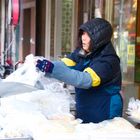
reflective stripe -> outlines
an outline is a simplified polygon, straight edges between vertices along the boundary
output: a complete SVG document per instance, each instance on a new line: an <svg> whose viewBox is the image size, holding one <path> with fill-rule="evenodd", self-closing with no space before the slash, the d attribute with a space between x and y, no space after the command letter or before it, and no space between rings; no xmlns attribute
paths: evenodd
<svg viewBox="0 0 140 140"><path fill-rule="evenodd" d="M92 81L92 85L93 87L98 86L100 85L101 81L100 77L95 73L96 72L92 70L94 69L92 69L88 67L88 69L87 67L84 71L89 73L91 77L93 82Z"/></svg>
<svg viewBox="0 0 140 140"><path fill-rule="evenodd" d="M68 66L75 66L76 64L77 63L72 60L68 58L62 58L61 61L63 62Z"/></svg>

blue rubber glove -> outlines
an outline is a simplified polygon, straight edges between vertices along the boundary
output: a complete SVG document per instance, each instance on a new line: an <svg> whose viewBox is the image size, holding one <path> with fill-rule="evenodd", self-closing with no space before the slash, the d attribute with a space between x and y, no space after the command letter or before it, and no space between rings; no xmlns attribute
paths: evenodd
<svg viewBox="0 0 140 140"><path fill-rule="evenodd" d="M45 59L41 60L37 60L37 62L36 67L41 71L47 73L52 73L53 67L54 69L54 64L51 62Z"/></svg>

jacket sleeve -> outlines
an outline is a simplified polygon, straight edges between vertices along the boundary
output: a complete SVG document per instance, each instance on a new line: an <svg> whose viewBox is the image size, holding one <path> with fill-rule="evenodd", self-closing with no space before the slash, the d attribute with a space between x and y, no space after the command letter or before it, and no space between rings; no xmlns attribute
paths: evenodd
<svg viewBox="0 0 140 140"><path fill-rule="evenodd" d="M81 72L77 70L72 69L68 67L61 61L55 61L53 62L54 66L52 73L51 75L50 73L50 76L66 83L67 84L73 85L74 86L78 88L80 88L87 89L91 87L92 83L92 79L89 73L85 72Z"/></svg>

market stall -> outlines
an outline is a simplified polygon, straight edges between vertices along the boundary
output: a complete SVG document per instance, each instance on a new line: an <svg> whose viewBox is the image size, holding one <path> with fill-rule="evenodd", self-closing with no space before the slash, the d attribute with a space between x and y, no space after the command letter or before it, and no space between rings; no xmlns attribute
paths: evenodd
<svg viewBox="0 0 140 140"><path fill-rule="evenodd" d="M9 94L10 90L7 88L2 90L7 91L6 97L3 95L0 101L0 140L32 140L30 139L37 140L140 140L140 130L135 128L130 122L123 118L118 117L111 120L107 120L99 123L92 123L82 124L80 119L75 119L74 115L71 114L70 110L70 106L75 104L74 98L73 100L68 89L63 87L63 83L55 79L49 78L44 78L43 72L38 72L35 67L35 62L36 58L32 54L26 57L25 63L18 69L4 80L3 79L2 84L6 84L10 82L16 83L13 88L15 88L14 90L10 89L13 94ZM30 90L24 90L25 86L23 86L23 91L21 88L20 91L17 87L22 85L26 84Z"/></svg>

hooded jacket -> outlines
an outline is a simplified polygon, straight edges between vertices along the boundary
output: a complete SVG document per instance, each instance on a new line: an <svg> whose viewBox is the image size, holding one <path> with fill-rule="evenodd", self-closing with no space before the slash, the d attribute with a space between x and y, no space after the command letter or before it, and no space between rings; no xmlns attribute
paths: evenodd
<svg viewBox="0 0 140 140"><path fill-rule="evenodd" d="M52 76L71 85L75 86L76 98L76 117L82 119L84 123L92 122L96 123L100 122L104 120L111 119L115 117L120 117L122 114L122 110L123 106L122 99L120 95L121 85L121 76L120 61L112 45L111 40L112 32L113 34L112 28L109 22L103 19L99 18L94 19L89 21L81 25L79 29L79 43L78 48L67 57L62 59L62 62L54 62L54 69L52 73ZM82 48L81 36L83 31L88 33L91 39L92 50L89 54L85 54Z"/></svg>

